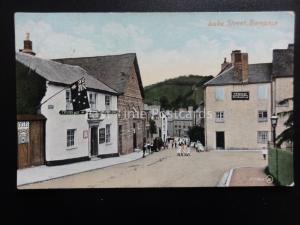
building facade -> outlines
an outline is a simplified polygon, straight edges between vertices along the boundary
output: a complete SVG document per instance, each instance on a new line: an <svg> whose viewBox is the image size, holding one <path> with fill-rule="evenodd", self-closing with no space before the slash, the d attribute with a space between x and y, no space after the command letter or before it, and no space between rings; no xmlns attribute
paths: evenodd
<svg viewBox="0 0 300 225"><path fill-rule="evenodd" d="M160 105L149 105L145 104L144 107L147 117L148 117L155 121L156 129L156 134L155 132L152 136L152 138L161 137L163 141L166 142L168 137L168 115L165 111L161 111L160 109Z"/></svg>
<svg viewBox="0 0 300 225"><path fill-rule="evenodd" d="M45 161L46 165L56 165L87 160L93 157L107 157L119 155L117 150L118 144L117 136L118 132L117 97L117 92L91 76L83 69L77 66L66 65L50 60L43 59L23 53L16 53L16 61L30 70L35 71L36 74L45 80L46 88L45 94L40 101L41 105L38 109L38 113L42 114L46 118L45 131ZM73 112L70 85L83 77L85 78L90 108L77 112ZM30 85L33 90L34 88L30 79L24 78L18 82L23 82L23 85Z"/></svg>
<svg viewBox="0 0 300 225"><path fill-rule="evenodd" d="M188 107L188 109L182 108L177 111L173 112L169 111L167 112L168 118L168 131L170 132L167 134L171 137L188 137L188 132L189 128L195 125L196 120L195 116L195 112L193 111L193 107Z"/></svg>
<svg viewBox="0 0 300 225"><path fill-rule="evenodd" d="M293 69L281 69L293 67L293 49L291 44L287 49L280 50L280 60L276 55L278 50L273 50L273 63L248 64L248 54L238 50L231 52L231 62L229 63L225 60L221 67L221 71L216 77L205 84L205 131L206 149L259 149L266 148L269 141L272 141L271 130L272 132L270 117L275 113L293 108L292 103L288 103L287 106L277 106L276 103L284 98L293 96ZM277 134L284 130L283 122L287 119L285 117L278 121Z"/></svg>

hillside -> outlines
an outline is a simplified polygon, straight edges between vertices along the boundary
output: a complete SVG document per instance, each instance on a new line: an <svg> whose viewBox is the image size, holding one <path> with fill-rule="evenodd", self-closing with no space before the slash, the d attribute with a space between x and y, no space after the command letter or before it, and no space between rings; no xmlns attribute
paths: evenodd
<svg viewBox="0 0 300 225"><path fill-rule="evenodd" d="M203 99L203 89L202 85L206 82L213 78L213 76L208 76L191 75L187 76L180 76L176 78L168 79L164 81L144 87L145 95L145 103L150 105L155 104L160 104L162 108L169 109L177 109L181 107L193 106L196 108Z"/></svg>

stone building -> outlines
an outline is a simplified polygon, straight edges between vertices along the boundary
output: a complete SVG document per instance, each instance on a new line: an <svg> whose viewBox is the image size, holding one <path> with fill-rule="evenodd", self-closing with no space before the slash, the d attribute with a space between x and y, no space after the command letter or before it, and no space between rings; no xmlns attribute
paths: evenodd
<svg viewBox="0 0 300 225"><path fill-rule="evenodd" d="M189 109L181 108L177 111L172 112L170 111L167 112L168 120L168 136L173 137L188 137L188 131L189 127L191 127L195 125L195 113L193 110L193 106L192 108L191 106L187 108Z"/></svg>
<svg viewBox="0 0 300 225"><path fill-rule="evenodd" d="M129 54L102 56L74 58L54 59L57 61L65 64L76 65L81 67L94 77L113 89L118 92L118 108L119 112L118 127L118 150L120 154L127 154L132 152L137 148L141 149L143 145L143 141L146 137L145 132L145 119L140 116L144 106L143 99L144 101L144 92L139 68L136 53L127 53Z"/></svg>
<svg viewBox="0 0 300 225"><path fill-rule="evenodd" d="M221 66L221 72L213 79L204 84L205 88L204 92L205 123L205 145L207 149L259 149L267 147L268 141L272 141L270 116L281 111L287 111L292 109L293 105L291 101L279 106L277 103L287 97L293 97L293 45L289 45L287 49L273 50L273 59L271 63L248 64L248 54L237 50L231 52L231 63L225 61ZM286 118L278 120L277 133L278 134L285 129L283 124Z"/></svg>

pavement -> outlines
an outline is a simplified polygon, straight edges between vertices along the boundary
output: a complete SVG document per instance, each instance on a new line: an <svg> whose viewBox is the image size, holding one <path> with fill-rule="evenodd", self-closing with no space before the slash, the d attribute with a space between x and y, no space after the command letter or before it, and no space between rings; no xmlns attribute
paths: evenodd
<svg viewBox="0 0 300 225"><path fill-rule="evenodd" d="M234 169L229 183L229 186L274 186L272 176L268 175L264 172L265 167L240 167L242 168L238 168Z"/></svg>
<svg viewBox="0 0 300 225"><path fill-rule="evenodd" d="M55 171L61 175L63 172L66 176L54 179L48 173L46 178L51 180L25 185L18 186L18 189L65 188L100 188L155 187L216 187L226 171L230 171L232 168L245 167L262 168L266 166L267 162L262 158L261 151L237 151L233 150L229 151L220 151L198 152L192 151L190 156L177 156L176 149L165 149L142 158L142 152L116 158L102 159L96 161L82 162L81 167L79 163L69 165L51 167L51 174L53 177ZM32 181L36 174L31 173L25 174L22 169L19 178L19 184L30 175ZM89 166L89 171L83 172L82 167L87 167L82 164L93 164L94 166ZM40 177L46 175L37 168L36 171ZM120 161L127 162L120 164ZM79 172L78 166L81 168Z"/></svg>
<svg viewBox="0 0 300 225"><path fill-rule="evenodd" d="M142 158L143 152L140 150L135 150L135 152L126 155L122 155L118 157L106 158L102 159L97 157L90 160L81 162L63 165L53 166L47 166L45 165L27 168L17 170L17 186L38 182L44 181L52 179L66 176L79 173L107 167L115 165L130 162ZM145 154L148 155L148 153Z"/></svg>

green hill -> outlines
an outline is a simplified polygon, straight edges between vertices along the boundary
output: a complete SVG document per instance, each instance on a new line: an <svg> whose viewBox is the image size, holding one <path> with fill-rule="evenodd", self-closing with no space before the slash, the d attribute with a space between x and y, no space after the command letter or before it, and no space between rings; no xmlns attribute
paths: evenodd
<svg viewBox="0 0 300 225"><path fill-rule="evenodd" d="M181 107L194 106L195 109L203 99L203 89L202 85L214 77L210 76L188 75L190 76L180 76L176 78L168 79L164 81L144 87L145 97L145 103L151 105L156 104L160 104L162 108L167 109L177 109Z"/></svg>

